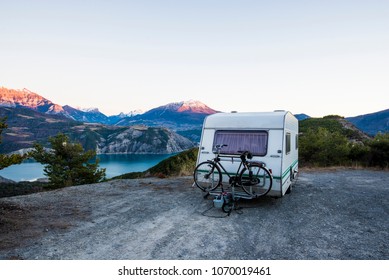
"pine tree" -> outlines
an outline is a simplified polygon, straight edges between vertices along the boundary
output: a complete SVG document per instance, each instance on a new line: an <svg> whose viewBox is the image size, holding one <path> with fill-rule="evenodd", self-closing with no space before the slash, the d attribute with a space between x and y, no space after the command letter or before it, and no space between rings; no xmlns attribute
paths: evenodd
<svg viewBox="0 0 389 280"><path fill-rule="evenodd" d="M51 185L57 187L95 183L100 181L105 178L105 169L103 168L99 169L99 162L96 158L93 164L91 161L96 155L94 150L85 151L80 143L72 143L66 135L61 133L54 137L50 137L49 141L51 145L51 150L45 149L42 145L37 143L34 145L34 149L30 154L35 160L45 165L44 170L45 175L48 177Z"/></svg>

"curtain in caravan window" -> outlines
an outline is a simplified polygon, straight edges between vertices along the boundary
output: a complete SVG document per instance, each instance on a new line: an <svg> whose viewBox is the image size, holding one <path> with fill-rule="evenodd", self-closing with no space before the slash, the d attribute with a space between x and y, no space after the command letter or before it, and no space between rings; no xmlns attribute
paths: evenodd
<svg viewBox="0 0 389 280"><path fill-rule="evenodd" d="M221 150L221 154L239 154L239 151L250 151L253 155L262 156L266 155L267 149L268 133L265 131L224 131L220 130L215 132L214 143L213 147L224 144L229 145Z"/></svg>

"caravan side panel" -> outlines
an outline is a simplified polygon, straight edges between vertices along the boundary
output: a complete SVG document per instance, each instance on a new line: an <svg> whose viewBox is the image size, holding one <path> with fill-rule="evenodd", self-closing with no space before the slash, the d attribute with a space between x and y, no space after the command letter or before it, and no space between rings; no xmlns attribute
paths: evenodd
<svg viewBox="0 0 389 280"><path fill-rule="evenodd" d="M273 183L272 188L268 195L277 197L281 196L281 184L282 162L282 149L283 143L282 139L283 135L283 128L274 128L269 130L268 149L266 156L262 157L254 158L254 160L261 161L266 164L267 168L271 170L273 177Z"/></svg>
<svg viewBox="0 0 389 280"><path fill-rule="evenodd" d="M282 196L289 190L290 191L293 184L295 180L293 179L297 176L298 168L298 121L292 114L288 112L285 116L285 126L283 140L283 149L282 172L281 176L282 186Z"/></svg>

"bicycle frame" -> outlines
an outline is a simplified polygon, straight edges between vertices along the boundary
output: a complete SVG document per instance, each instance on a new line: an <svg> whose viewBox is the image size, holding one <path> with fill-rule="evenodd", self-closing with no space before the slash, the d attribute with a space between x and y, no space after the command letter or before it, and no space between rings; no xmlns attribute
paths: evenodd
<svg viewBox="0 0 389 280"><path fill-rule="evenodd" d="M241 183L238 178L240 177L240 172L244 169L249 169L249 161L246 159L252 157L250 153L247 151L238 151L242 154L239 156L220 156L220 154L221 148L225 145L217 145L216 148L216 157L209 161L212 163L213 167L211 171L211 173L213 173L216 165L220 169L221 173L221 183L220 181L221 192L223 193L225 192L223 186L223 172L228 176L229 180L229 184L232 189L232 193L234 197L235 191L235 187L237 186L241 186ZM231 158L232 162L234 159L240 159L240 163L236 171L235 176L230 176L230 173L224 167L220 162L222 158Z"/></svg>
<svg viewBox="0 0 389 280"><path fill-rule="evenodd" d="M236 156L220 156L218 153L217 156L211 161L220 168L224 173L221 175L225 174L228 176L230 185L235 185L237 182L236 178L237 179L239 174L242 169L242 166L247 168L247 162L246 160L242 160L240 157ZM236 158L236 159L240 158L241 160L241 161L237 170L235 174L235 176L231 176L229 173L221 163L220 164L221 158L232 158L232 159ZM223 186L221 186L222 188L222 192L223 190Z"/></svg>

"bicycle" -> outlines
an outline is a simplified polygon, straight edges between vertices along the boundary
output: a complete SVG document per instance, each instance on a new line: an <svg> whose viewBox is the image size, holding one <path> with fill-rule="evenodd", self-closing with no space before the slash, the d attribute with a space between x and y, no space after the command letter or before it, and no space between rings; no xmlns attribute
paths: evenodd
<svg viewBox="0 0 389 280"><path fill-rule="evenodd" d="M230 186L233 188L232 195L227 195L233 200L240 195L235 195L234 190L235 187L241 187L248 197L240 196L246 198L256 198L267 195L271 189L273 180L271 172L268 169L263 162L249 161L254 156L248 151L237 151L242 154L239 156L221 156L220 153L222 148L228 145L223 144L221 145L216 145L215 158L200 163L195 167L194 174L194 181L196 186L208 194L216 189L220 186L221 187L220 194L226 194L223 187L222 180L224 175L228 176ZM221 163L221 157L230 158L240 158L241 161L237 170L235 176L231 176Z"/></svg>

